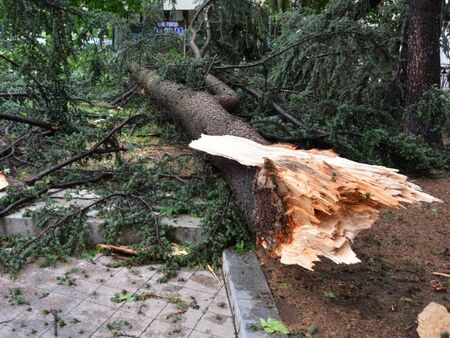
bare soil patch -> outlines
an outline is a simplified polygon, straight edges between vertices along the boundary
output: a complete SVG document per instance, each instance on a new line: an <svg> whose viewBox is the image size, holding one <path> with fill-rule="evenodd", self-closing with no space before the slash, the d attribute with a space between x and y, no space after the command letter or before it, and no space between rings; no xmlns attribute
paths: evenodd
<svg viewBox="0 0 450 338"><path fill-rule="evenodd" d="M414 181L427 192L441 199L444 203L413 205L403 210L385 210L375 225L357 238L353 246L362 263L349 266L339 266L325 259L316 265L315 271L311 272L297 266L283 266L259 249L258 254L265 274L274 295L284 323L288 325L297 337L378 337L417 337L417 315L432 301L442 304L450 310L450 278L433 275L433 272L450 272L450 177L441 179L419 179Z"/></svg>

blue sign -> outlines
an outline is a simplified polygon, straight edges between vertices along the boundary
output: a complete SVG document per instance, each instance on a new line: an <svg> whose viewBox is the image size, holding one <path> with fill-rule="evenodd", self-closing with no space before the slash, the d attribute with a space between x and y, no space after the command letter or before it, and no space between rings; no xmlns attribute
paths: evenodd
<svg viewBox="0 0 450 338"><path fill-rule="evenodd" d="M155 35L156 33L157 35L164 34L172 34L183 35L184 33L184 28L182 27L178 27L158 26L154 28Z"/></svg>

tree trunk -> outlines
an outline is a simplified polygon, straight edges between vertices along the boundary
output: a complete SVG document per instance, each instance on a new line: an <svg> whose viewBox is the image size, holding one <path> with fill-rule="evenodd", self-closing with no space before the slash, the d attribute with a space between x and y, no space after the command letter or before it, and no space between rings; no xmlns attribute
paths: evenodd
<svg viewBox="0 0 450 338"><path fill-rule="evenodd" d="M429 89L434 85L440 85L440 61L439 40L441 29L440 25L441 15L441 2L436 0L410 0L411 19L410 20L410 29L408 41L408 64L407 69L406 102L407 110L404 121L404 131L410 134L421 135L429 145L439 148L443 146L442 135L440 131L436 130L434 121L429 121L428 125L418 114L414 106Z"/></svg>
<svg viewBox="0 0 450 338"><path fill-rule="evenodd" d="M217 135L233 135L247 138L262 144L269 143L255 131L245 122L229 114L216 98L205 92L195 92L173 82L161 80L156 72L141 68L135 64L130 64L129 70L137 80L147 91L151 100L169 114L169 118L179 123L192 139L198 139L202 134ZM235 162L219 157L210 156L210 161L221 170L228 182L240 207L249 222L250 229L255 235L256 217L254 210L256 205L253 189L253 183L256 173L255 169L242 166Z"/></svg>

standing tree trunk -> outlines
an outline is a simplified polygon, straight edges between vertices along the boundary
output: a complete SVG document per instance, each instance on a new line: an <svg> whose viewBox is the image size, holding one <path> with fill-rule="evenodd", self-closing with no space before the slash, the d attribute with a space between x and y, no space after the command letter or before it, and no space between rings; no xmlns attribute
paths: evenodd
<svg viewBox="0 0 450 338"><path fill-rule="evenodd" d="M407 71L406 102L407 110L404 121L404 131L410 134L421 135L430 146L440 148L443 146L442 135L433 120L426 123L422 117L418 115L414 104L418 102L424 93L425 93L434 85L439 85L440 81L440 63L439 40L441 29L440 25L441 17L441 2L437 0L410 0L411 19L410 20L410 29L408 41L408 62Z"/></svg>

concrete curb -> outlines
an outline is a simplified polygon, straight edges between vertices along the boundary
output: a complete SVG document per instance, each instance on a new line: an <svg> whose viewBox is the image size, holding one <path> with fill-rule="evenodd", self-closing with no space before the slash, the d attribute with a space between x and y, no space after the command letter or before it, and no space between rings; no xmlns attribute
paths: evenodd
<svg viewBox="0 0 450 338"><path fill-rule="evenodd" d="M276 319L280 319L279 313L268 285L254 252L250 252L243 254L238 254L227 248L223 253L223 270L225 282L234 318L236 331L239 338L253 338L270 337L283 338L288 336L283 334L269 334L261 330L255 330L255 324L258 324L261 318L266 319L269 317Z"/></svg>

